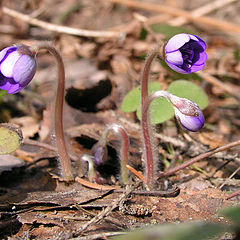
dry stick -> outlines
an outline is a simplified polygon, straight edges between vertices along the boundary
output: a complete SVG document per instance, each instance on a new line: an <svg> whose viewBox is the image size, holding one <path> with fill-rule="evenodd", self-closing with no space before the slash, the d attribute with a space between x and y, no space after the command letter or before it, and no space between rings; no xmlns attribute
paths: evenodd
<svg viewBox="0 0 240 240"><path fill-rule="evenodd" d="M229 194L226 198L226 200L228 200L238 195L240 195L240 190L239 190L235 192L231 194Z"/></svg>
<svg viewBox="0 0 240 240"><path fill-rule="evenodd" d="M44 143L33 140L27 139L22 140L24 141L24 144L36 146L47 149L52 151L57 152L57 148L51 145ZM78 161L79 159L79 158L69 153L70 158L75 161Z"/></svg>
<svg viewBox="0 0 240 240"><path fill-rule="evenodd" d="M86 37L91 37L95 38L99 37L112 38L118 38L122 36L122 33L118 32L110 31L94 31L82 29L72 28L64 26L53 24L43 21L39 20L28 15L23 14L11 9L10 9L6 7L2 7L2 12L8 15L19 19L32 25L34 25L50 31L52 31L62 33L79 36Z"/></svg>
<svg viewBox="0 0 240 240"><path fill-rule="evenodd" d="M233 176L240 170L240 165L226 180L225 178L225 181L217 188L221 189L224 185L225 187L226 182L230 179L234 177Z"/></svg>
<svg viewBox="0 0 240 240"><path fill-rule="evenodd" d="M240 26L235 24L234 24L224 21L219 20L204 16L201 16L197 17L186 11L176 8L171 7L164 5L149 3L143 2L139 2L132 0L107 0L107 1L120 4L125 5L129 7L140 9L147 11L157 12L160 13L164 13L175 16L179 16L183 17L188 20L196 23L200 23L207 26L212 27L215 29L219 29L225 33L231 33L231 32L240 34Z"/></svg>
<svg viewBox="0 0 240 240"><path fill-rule="evenodd" d="M77 177L76 176L75 181L81 184L86 187L99 190L111 190L118 189L121 187L119 186L108 186L102 185L95 183L87 181L79 177Z"/></svg>
<svg viewBox="0 0 240 240"><path fill-rule="evenodd" d="M213 85L218 87L230 94L238 99L240 99L239 94L240 88L238 87L233 87L226 84L218 80L218 79L211 75L205 72L200 72L202 71L195 73L198 74L201 78L205 79L205 80Z"/></svg>
<svg viewBox="0 0 240 240"><path fill-rule="evenodd" d="M143 174L138 171L134 169L134 168L127 164L126 166L128 169L130 171L142 181L146 184L147 184L145 177L142 175Z"/></svg>
<svg viewBox="0 0 240 240"><path fill-rule="evenodd" d="M184 24L188 22L187 19L186 19L182 17L178 17L173 19L169 19L172 17L168 15L158 15L148 18L141 15L135 13L133 16L141 22L143 22L147 25L149 25L161 22L166 22L171 25L175 26L179 26ZM220 8L221 8L226 5L236 1L237 0L216 0L216 1L209 3L190 12L189 13L195 16L202 16L207 14ZM130 25L128 24L130 23L119 26L112 27L111 30L116 30L125 29Z"/></svg>
<svg viewBox="0 0 240 240"><path fill-rule="evenodd" d="M199 161L203 159L213 155L214 154L218 152L224 151L236 146L240 145L240 140L233 142L211 150L198 156L193 158L178 166L168 170L167 172L163 173L161 173L160 178L165 178L170 176L181 170L182 170L187 167L194 163Z"/></svg>
<svg viewBox="0 0 240 240"><path fill-rule="evenodd" d="M196 9L191 11L190 14L195 17L197 17L205 15L218 9L224 7L224 6L234 2L238 0L218 0L208 3L207 4ZM168 20L168 24L175 26L179 26L187 23L189 21L183 17L178 17L176 18L169 21Z"/></svg>
<svg viewBox="0 0 240 240"><path fill-rule="evenodd" d="M202 16L207 14L220 8L221 8L226 5L236 1L237 0L216 0L216 1L208 3L205 5L195 9L188 13L196 17ZM169 20L170 16L166 14L164 18L163 15L158 15L156 16L151 17L147 19L146 20L146 24L150 25L153 24L161 22L166 22L171 25L176 26L180 26L187 23L189 21L183 17L179 17L172 19Z"/></svg>
<svg viewBox="0 0 240 240"><path fill-rule="evenodd" d="M95 217L90 220L90 221L83 225L79 231L76 233L79 234L86 230L90 225L95 224L102 220L103 220L103 218L107 216L116 208L117 208L122 201L127 198L128 195L133 191L135 187L133 186L128 186L128 187L124 193L110 205L107 207Z"/></svg>

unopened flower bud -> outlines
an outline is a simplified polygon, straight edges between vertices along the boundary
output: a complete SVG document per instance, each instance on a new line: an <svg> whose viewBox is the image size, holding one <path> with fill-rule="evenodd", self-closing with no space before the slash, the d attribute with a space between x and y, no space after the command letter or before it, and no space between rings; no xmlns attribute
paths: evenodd
<svg viewBox="0 0 240 240"><path fill-rule="evenodd" d="M36 71L37 66L35 57L35 53L32 52L28 46L24 45L18 45L14 46L8 47L0 51L0 89L7 90L9 94L17 93L27 86L32 79Z"/></svg>
<svg viewBox="0 0 240 240"><path fill-rule="evenodd" d="M197 104L187 99L178 97L174 95L170 94L169 99L172 103L174 107L176 117L183 127L189 131L193 131L194 132L199 130L203 127L204 123L204 117L201 110Z"/></svg>
<svg viewBox="0 0 240 240"><path fill-rule="evenodd" d="M205 51L206 49L206 44L202 39L197 36L190 34L185 33L181 33L174 36L167 42L164 49L165 55L165 60L169 67L175 71L183 74L187 74L201 70L205 66L205 62L207 59L207 55Z"/></svg>
<svg viewBox="0 0 240 240"><path fill-rule="evenodd" d="M98 141L97 143L93 145L92 149L91 149L93 157L93 161L96 166L98 166L104 163L105 161L106 163L108 153L106 145L102 146Z"/></svg>

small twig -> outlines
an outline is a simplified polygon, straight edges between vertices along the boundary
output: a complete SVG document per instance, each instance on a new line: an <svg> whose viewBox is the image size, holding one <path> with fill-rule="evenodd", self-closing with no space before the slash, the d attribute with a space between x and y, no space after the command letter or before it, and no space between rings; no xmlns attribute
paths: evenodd
<svg viewBox="0 0 240 240"><path fill-rule="evenodd" d="M33 140L27 139L22 140L24 141L24 144L36 146L47 149L52 151L57 152L57 148L51 145L44 143ZM79 159L79 158L71 154L69 154L70 158L75 161L78 161Z"/></svg>
<svg viewBox="0 0 240 240"><path fill-rule="evenodd" d="M228 200L238 195L240 195L240 190L239 190L235 192L231 194L229 194L226 198L226 200Z"/></svg>
<svg viewBox="0 0 240 240"><path fill-rule="evenodd" d="M223 168L229 163L233 160L229 159L227 159L227 161L223 163L218 167L216 168L214 172L210 175L208 176L208 180L209 179L213 178L216 173Z"/></svg>
<svg viewBox="0 0 240 240"><path fill-rule="evenodd" d="M121 202L128 197L128 195L136 188L133 186L127 186L126 189L126 191L117 199L110 205L107 207L95 217L93 218L88 222L82 226L80 230L76 233L77 235L81 233L87 229L90 225L95 224L99 222L104 219L104 217L108 216L114 209L118 207Z"/></svg>
<svg viewBox="0 0 240 240"><path fill-rule="evenodd" d="M127 234L127 232L109 232L105 233L99 233L86 236L82 237L71 238L70 240L88 240L97 239L101 239L105 237L107 237L121 235Z"/></svg>
<svg viewBox="0 0 240 240"><path fill-rule="evenodd" d="M167 198L174 197L178 196L180 192L180 188L176 186L174 186L174 188L167 190L136 190L132 191L132 194L146 196L159 197L163 197ZM117 189L113 191L117 193L123 193L124 191L124 189Z"/></svg>
<svg viewBox="0 0 240 240"><path fill-rule="evenodd" d="M226 183L229 179L233 178L233 177L240 169L240 165L230 176L226 179L225 180L219 187L220 190Z"/></svg>
<svg viewBox="0 0 240 240"><path fill-rule="evenodd" d="M222 82L215 77L205 72L200 72L202 71L195 73L197 74L208 82L215 86L216 86L230 94L238 99L240 99L239 94L240 88L236 86L237 87L233 87Z"/></svg>
<svg viewBox="0 0 240 240"><path fill-rule="evenodd" d="M146 184L146 180L144 176L138 171L129 165L126 165L126 166L128 169L130 171L142 181Z"/></svg>
<svg viewBox="0 0 240 240"><path fill-rule="evenodd" d="M94 183L87 181L79 177L77 177L76 176L75 181L83 185L84 186L95 189L100 190L112 190L120 188L120 186L107 186Z"/></svg>
<svg viewBox="0 0 240 240"><path fill-rule="evenodd" d="M110 223L113 224L119 228L124 229L123 226L124 228L124 223L119 222L119 220L108 216L109 217L105 217L105 221ZM82 207L80 206L82 205L75 204L74 206L80 211L86 213L84 214L88 215L92 217L95 217L97 214L87 210ZM78 218L77 216L75 219L76 221ZM81 221L81 218L79 218L80 219ZM86 219L85 220L86 222Z"/></svg>
<svg viewBox="0 0 240 240"><path fill-rule="evenodd" d="M165 13L170 15L183 17L189 21L191 21L195 23L199 23L205 25L203 26L208 26L222 31L225 33L240 33L240 27L239 25L230 23L225 21L219 20L209 17L203 16L199 16L197 17L193 15L187 11L177 8L175 8L161 4L157 4L145 2L136 1L132 0L107 0L107 1L124 5L132 8L143 9L141 10L156 12L161 13Z"/></svg>
<svg viewBox="0 0 240 240"><path fill-rule="evenodd" d="M109 31L96 31L81 29L73 28L54 24L39 20L28 15L23 14L11 9L10 9L6 7L2 7L2 12L10 16L14 17L30 24L33 25L40 27L47 30L62 33L79 36L84 37L91 37L96 38L100 37L111 38L117 38L121 37L123 33L119 32Z"/></svg>
<svg viewBox="0 0 240 240"><path fill-rule="evenodd" d="M240 145L240 140L233 142L211 150L205 153L201 154L198 156L193 158L178 166L171 169L170 169L166 172L161 173L160 178L165 178L170 176L181 170L182 170L191 165L203 159L213 155L214 154L218 152L224 151L236 146Z"/></svg>
<svg viewBox="0 0 240 240"><path fill-rule="evenodd" d="M216 10L236 1L237 0L215 0L217 1L207 3L206 5L200 7L195 9L188 13L191 14L192 16L199 17L205 15ZM176 26L180 26L187 23L188 21L186 18L182 17L181 16L173 19L168 19L172 17L166 14L164 18L163 17L162 13L161 15L154 16L147 19L146 20L146 24L151 25L151 24L155 24L161 22L166 22L171 25Z"/></svg>
<svg viewBox="0 0 240 240"><path fill-rule="evenodd" d="M198 8L190 12L191 15L195 17L197 17L202 16L214 11L227 5L236 1L238 0L217 0L215 1L211 1L205 5ZM176 26L179 26L187 23L189 21L183 17L178 17L176 18L169 21L168 20L168 24Z"/></svg>

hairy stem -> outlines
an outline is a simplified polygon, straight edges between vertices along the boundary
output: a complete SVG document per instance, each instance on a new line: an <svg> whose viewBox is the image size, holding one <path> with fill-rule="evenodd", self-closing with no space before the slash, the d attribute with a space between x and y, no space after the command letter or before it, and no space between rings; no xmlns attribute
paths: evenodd
<svg viewBox="0 0 240 240"><path fill-rule="evenodd" d="M146 137L147 135L147 141L148 145L145 145L145 148L149 147L148 151L150 150L151 155L146 155L147 159L147 164L146 168L147 172L147 186L151 189L155 188L154 187L155 178L157 170L156 164L157 162L157 155L155 150L153 147L154 139L155 141L154 136L151 132L152 128L150 120L150 112L149 114L150 105L154 99L161 97L168 99L170 94L166 91L158 91L154 93L147 97L144 103L142 111L142 126L144 126L143 130L145 134ZM143 140L146 142L146 139Z"/></svg>
<svg viewBox="0 0 240 240"><path fill-rule="evenodd" d="M107 139L109 134L112 132L116 134L121 137L120 160L121 166L121 181L123 184L127 184L128 182L128 167L127 169L128 160L129 138L127 133L125 129L121 126L116 124L111 124L113 125L110 125L104 130L102 135L98 143L98 146L103 148L106 147Z"/></svg>
<svg viewBox="0 0 240 240"><path fill-rule="evenodd" d="M80 160L83 161L87 161L88 163L88 177L90 181L94 181L92 180L96 179L97 175L95 170L94 163L92 157L93 159L93 156L88 154L83 154L82 156L81 154ZM80 163L79 166L80 167L81 167ZM80 169L79 169L80 171L82 170Z"/></svg>
<svg viewBox="0 0 240 240"><path fill-rule="evenodd" d="M63 61L61 56L59 52L51 45L47 43L40 43L33 47L33 49L37 52L40 50L44 49L50 52L55 58L57 62L58 70L58 83L56 95L55 106L55 113L54 122L55 128L56 144L59 156L62 173L62 176L65 181L71 181L75 178L73 176L71 162L68 154L64 137L63 124L63 108L65 89L65 73Z"/></svg>
<svg viewBox="0 0 240 240"><path fill-rule="evenodd" d="M146 99L148 96L148 82L150 70L151 65L156 56L160 54L159 48L158 48L153 51L150 54L146 60L146 61L143 68L141 79L141 127L143 142L143 150L145 163L146 171L147 186L151 189L153 188L154 182L154 162L158 161L157 160L157 157L155 153L154 154L154 149L150 131L151 127L149 122L148 119L147 109L144 110L144 106Z"/></svg>

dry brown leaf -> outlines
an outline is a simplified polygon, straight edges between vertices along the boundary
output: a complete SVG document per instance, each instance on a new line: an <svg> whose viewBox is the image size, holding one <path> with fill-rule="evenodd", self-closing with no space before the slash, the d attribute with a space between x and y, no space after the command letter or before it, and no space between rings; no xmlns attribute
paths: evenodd
<svg viewBox="0 0 240 240"><path fill-rule="evenodd" d="M200 142L205 145L209 146L211 149L222 146L223 145L227 143L224 139L223 135L218 134L213 132L201 132L198 134Z"/></svg>
<svg viewBox="0 0 240 240"><path fill-rule="evenodd" d="M13 123L18 124L21 128L23 134L23 138L27 138L32 137L38 132L39 128L39 124L36 119L30 116L23 116L25 117L16 118L12 118L10 122Z"/></svg>

